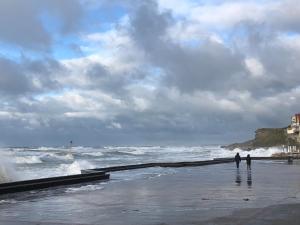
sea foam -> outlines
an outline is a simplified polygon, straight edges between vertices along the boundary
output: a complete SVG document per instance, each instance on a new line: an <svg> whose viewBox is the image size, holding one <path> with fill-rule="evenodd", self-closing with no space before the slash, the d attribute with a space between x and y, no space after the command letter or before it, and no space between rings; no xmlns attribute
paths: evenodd
<svg viewBox="0 0 300 225"><path fill-rule="evenodd" d="M15 170L14 165L11 160L11 159L7 157L2 155L0 158L0 183L2 183L11 182L17 180L18 178L17 174Z"/></svg>
<svg viewBox="0 0 300 225"><path fill-rule="evenodd" d="M58 170L62 172L65 175L80 174L81 172L81 170L87 169L91 169L96 167L91 163L85 160L80 160L78 161L74 161L73 163L69 164L62 164L60 165Z"/></svg>
<svg viewBox="0 0 300 225"><path fill-rule="evenodd" d="M16 157L16 163L19 164L33 164L42 163L42 160L37 156L22 156L24 157L19 156L21 157Z"/></svg>

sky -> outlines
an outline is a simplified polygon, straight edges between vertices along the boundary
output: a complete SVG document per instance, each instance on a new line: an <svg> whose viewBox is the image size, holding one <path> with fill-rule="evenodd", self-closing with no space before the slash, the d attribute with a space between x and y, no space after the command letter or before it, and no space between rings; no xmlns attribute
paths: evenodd
<svg viewBox="0 0 300 225"><path fill-rule="evenodd" d="M119 145L190 145L223 144L251 139L256 129L263 127L286 127L290 122L291 116L300 111L297 99L300 99L300 6L297 0L141 0L0 0L0 146L66 146L71 139L75 145L90 146Z"/></svg>

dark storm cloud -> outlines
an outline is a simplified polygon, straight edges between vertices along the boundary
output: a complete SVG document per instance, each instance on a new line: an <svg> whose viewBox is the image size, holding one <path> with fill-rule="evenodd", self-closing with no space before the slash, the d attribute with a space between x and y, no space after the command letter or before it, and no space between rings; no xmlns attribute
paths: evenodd
<svg viewBox="0 0 300 225"><path fill-rule="evenodd" d="M91 84L86 88L92 88L97 90L101 89L101 90L114 95L124 93L124 87L126 86L127 82L126 83L127 76L126 76L119 74L112 74L108 68L107 68L103 65L99 63L92 63L86 72L86 76L87 76Z"/></svg>
<svg viewBox="0 0 300 225"><path fill-rule="evenodd" d="M257 59L261 64L263 68L263 74L260 76L254 77L249 74L249 71L245 71L244 75L239 76L235 83L239 85L236 88L250 91L255 98L261 98L269 96L273 96L282 93L288 92L299 85L300 79L298 75L300 72L300 68L296 58L299 58L300 50L296 40L293 35L280 32L277 28L264 24L249 22L243 22L234 28L234 39L239 46L237 47L238 51L242 51L250 57Z"/></svg>
<svg viewBox="0 0 300 225"><path fill-rule="evenodd" d="M134 69L129 72L112 72L109 68L105 66L100 63L90 63L87 70L84 72L90 83L86 88L90 89L91 88L101 90L111 94L124 97L124 96L129 94L126 88L130 85L142 81L148 74L148 72L142 68Z"/></svg>
<svg viewBox="0 0 300 225"><path fill-rule="evenodd" d="M153 51L162 46L159 46L162 38L165 33L166 29L174 22L172 15L168 12L158 13L158 6L156 2L152 1L148 1L140 5L135 13L131 18L132 34L133 39L136 40L137 44L149 51Z"/></svg>
<svg viewBox="0 0 300 225"><path fill-rule="evenodd" d="M48 75L54 72L56 72L63 69L63 67L61 64L61 63L54 59L50 58L45 58L37 60L31 60L25 57L22 58L22 64L23 62L25 69L33 73L42 74L46 74Z"/></svg>
<svg viewBox="0 0 300 225"><path fill-rule="evenodd" d="M300 33L300 26L299 22L300 18L300 9L299 2L296 0L286 0L279 2L279 3L278 7L274 10L270 10L270 14L267 20L275 29L278 29L284 31L296 32Z"/></svg>
<svg viewBox="0 0 300 225"><path fill-rule="evenodd" d="M288 91L299 86L300 80L299 74L300 72L300 66L298 62L300 55L300 49L298 48L293 49L286 47L274 46L270 46L264 49L259 56L262 63L266 71L268 78L267 85L272 88L279 93L283 91Z"/></svg>
<svg viewBox="0 0 300 225"><path fill-rule="evenodd" d="M48 47L51 43L51 38L44 28L38 17L38 12L35 8L31 6L31 1L4 0L0 2L0 40L6 42L19 45L19 46L27 48L40 49L44 49Z"/></svg>
<svg viewBox="0 0 300 225"><path fill-rule="evenodd" d="M165 62L159 61L161 62L160 66L168 66L164 69L167 71L167 82L176 86L186 92L197 90L208 90L215 91L230 90L234 84L234 78L243 74L243 65L242 56L231 52L231 50L218 43L211 43L209 41L202 46L196 49L186 49L184 50L179 47L168 48L166 53Z"/></svg>
<svg viewBox="0 0 300 225"><path fill-rule="evenodd" d="M43 1L44 5L41 6L46 8L43 10L49 10L49 13L53 13L53 16L58 16L61 20L62 26L60 31L66 34L71 32L78 31L81 26L80 21L84 14L84 7L81 3L80 0L49 0L47 1Z"/></svg>
<svg viewBox="0 0 300 225"><path fill-rule="evenodd" d="M299 50L288 48L282 45L278 41L278 30L268 23L262 24L259 22L247 21L237 24L232 32L233 41L237 42L242 41L244 46L229 47L215 41L208 40L204 40L197 46L192 47L180 45L165 38L166 33L168 28L174 24L175 20L170 12L160 12L156 3L152 1L141 5L135 12L131 19L131 27L130 31L133 39L145 52L146 55L152 64L161 68L166 75L165 80L165 85L173 85L181 90L185 92L192 92L198 90L202 91L204 90L222 94L233 89L242 91L247 90L258 98L287 91L298 86L300 69L296 61L299 57ZM255 57L261 62L264 69L264 77L252 77L246 67L245 62L246 57ZM295 14L289 15L280 11L279 16L284 17L288 17L291 22L296 21ZM287 4L283 4L284 8L291 7L291 1L287 1ZM280 20L277 22L278 27L281 23L288 24ZM274 17L268 19L268 21L273 21ZM297 7L291 11L297 11Z"/></svg>
<svg viewBox="0 0 300 225"><path fill-rule="evenodd" d="M76 30L78 27L78 23L82 14L81 6L77 0L66 0L62 1L56 0L47 0L43 1L33 0L22 1L18 0L2 0L0 3L0 41L6 43L13 44L26 49L39 50L49 50L51 45L53 42L52 34L47 30L42 20L43 15L57 17L62 25L59 32L66 33Z"/></svg>
<svg viewBox="0 0 300 225"><path fill-rule="evenodd" d="M4 95L17 95L27 93L33 90L33 87L30 79L24 74L22 66L21 66L13 61L4 58L0 58L0 69L1 67L0 76L0 92Z"/></svg>
<svg viewBox="0 0 300 225"><path fill-rule="evenodd" d="M53 74L58 73L64 74L65 68L57 61L53 59L49 58L45 58L42 60L31 60L27 58L23 58L18 62L5 58L0 58L0 91L2 96L31 95L42 93L49 91L53 91L61 89L63 87L56 80L52 78Z"/></svg>
<svg viewBox="0 0 300 225"><path fill-rule="evenodd" d="M176 86L183 91L187 92L199 89L203 90L226 89L233 85L231 79L243 72L243 55L235 52L221 44L209 40L205 40L197 47L191 48L182 46L164 38L166 31L175 21L170 12L159 12L157 4L152 1L140 6L136 13L132 18L131 28L132 37L141 48L144 49L145 53L154 65L159 67L167 74L166 83Z"/></svg>
<svg viewBox="0 0 300 225"><path fill-rule="evenodd" d="M36 87L36 91L40 92L53 91L58 90L64 86L58 82L58 81L52 78L56 74L60 74L62 77L66 71L66 68L58 61L52 58L46 58L35 60L31 60L25 57L24 57L21 62L25 73L27 73L31 80L35 80L39 82L40 86Z"/></svg>

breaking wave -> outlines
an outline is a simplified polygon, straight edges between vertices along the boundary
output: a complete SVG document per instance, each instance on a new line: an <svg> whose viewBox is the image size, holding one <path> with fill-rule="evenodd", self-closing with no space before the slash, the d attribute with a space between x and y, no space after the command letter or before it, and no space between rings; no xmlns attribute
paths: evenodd
<svg viewBox="0 0 300 225"><path fill-rule="evenodd" d="M126 150L119 150L115 152L121 154L136 155L144 155L146 152L144 150L140 149L130 149Z"/></svg>
<svg viewBox="0 0 300 225"><path fill-rule="evenodd" d="M272 154L282 152L282 148L269 148L265 149L261 148L250 151L243 151L239 149L231 150L224 149L219 146L192 146L194 147L184 146L175 147L169 146L149 146L139 147L135 146L119 147L112 147L105 147L96 148L88 147L75 147L68 149L62 147L56 148L49 148L45 147L37 148L12 148L0 149L0 182L5 182L18 180L18 174L22 174L21 179L30 179L53 176L58 176L74 174L78 174L84 169L98 168L102 167L144 163L153 162L167 162L190 161L210 160L216 158L222 158L233 157L238 151L243 158L248 154L252 156L271 156ZM128 176L135 176L132 172L125 175Z"/></svg>
<svg viewBox="0 0 300 225"><path fill-rule="evenodd" d="M101 152L84 152L86 153L82 153L82 155L92 156L99 157L105 155Z"/></svg>
<svg viewBox="0 0 300 225"><path fill-rule="evenodd" d="M42 159L41 161L40 157L36 156L22 156L24 157L19 156L21 157L16 157L16 163L19 164L35 164L42 163Z"/></svg>
<svg viewBox="0 0 300 225"><path fill-rule="evenodd" d="M246 154L250 154L251 156L258 157L269 157L276 153L278 153L282 152L282 148L278 147L272 147L270 148L260 148L253 150L249 151L245 151L238 149L233 150L232 152L236 153L239 152L243 158L244 157L248 155Z"/></svg>
<svg viewBox="0 0 300 225"><path fill-rule="evenodd" d="M81 170L88 169L96 168L94 167L96 166L88 161L84 160L80 160L78 161L74 161L73 163L69 164L62 164L60 165L58 170L62 172L65 175L80 174L81 172Z"/></svg>
<svg viewBox="0 0 300 225"><path fill-rule="evenodd" d="M47 154L43 154L40 158L41 160L45 162L54 161L54 162L61 161L70 161L74 160L74 156L70 153L64 155L60 155L53 153L45 153Z"/></svg>
<svg viewBox="0 0 300 225"><path fill-rule="evenodd" d="M14 167L14 165L9 158L5 157L6 156L1 156L0 161L0 183L11 182L17 180L18 177Z"/></svg>

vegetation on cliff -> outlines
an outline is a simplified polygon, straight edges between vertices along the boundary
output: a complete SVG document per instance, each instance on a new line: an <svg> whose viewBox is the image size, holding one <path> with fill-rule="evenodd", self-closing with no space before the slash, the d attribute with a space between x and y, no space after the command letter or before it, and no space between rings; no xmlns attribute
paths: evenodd
<svg viewBox="0 0 300 225"><path fill-rule="evenodd" d="M299 142L297 140L297 135L288 135L286 129L288 128L262 128L255 131L255 138L252 140L247 141L242 143L237 143L231 144L227 146L221 146L223 147L232 150L236 148L238 148L244 150L252 150L258 148L266 148L279 146L286 145L294 145L299 146Z"/></svg>

